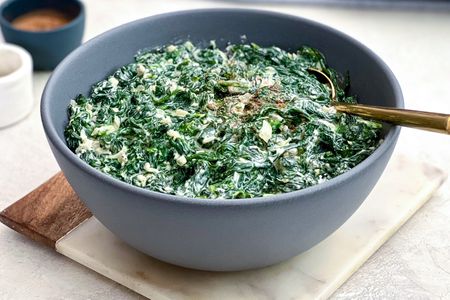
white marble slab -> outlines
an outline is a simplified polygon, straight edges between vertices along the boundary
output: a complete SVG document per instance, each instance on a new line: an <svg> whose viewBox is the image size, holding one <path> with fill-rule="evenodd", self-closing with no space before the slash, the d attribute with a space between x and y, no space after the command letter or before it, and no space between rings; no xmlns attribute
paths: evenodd
<svg viewBox="0 0 450 300"><path fill-rule="evenodd" d="M397 155L392 160L376 187L360 208L344 225L328 238L310 250L283 263L263 269L241 272L219 273L189 270L164 263L147 256L131 248L118 239L94 218L89 219L56 243L57 251L91 269L153 300L164 299L296 299L327 298L352 274L427 201L446 177L442 171L425 163Z"/></svg>

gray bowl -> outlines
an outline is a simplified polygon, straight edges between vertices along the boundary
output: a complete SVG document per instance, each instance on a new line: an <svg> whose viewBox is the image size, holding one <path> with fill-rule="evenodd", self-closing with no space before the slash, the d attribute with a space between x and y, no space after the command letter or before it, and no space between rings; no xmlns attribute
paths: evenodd
<svg viewBox="0 0 450 300"><path fill-rule="evenodd" d="M404 107L401 91L393 73L373 52L355 40L331 28L302 18L264 11L233 9L214 9L176 12L145 18L113 29L91 40L70 54L56 69L47 84L42 98L41 111L44 128L51 148L68 181L86 205L103 224L121 239L140 251L165 262L196 269L222 271L241 270L267 266L290 258L314 246L339 228L358 208L372 189L386 166L398 138L400 128L385 126L383 144L369 157L353 169L329 181L303 190L261 198L228 200L192 199L154 192L130 185L103 174L82 161L67 147L63 132L68 119L67 108L70 100L80 93L88 94L91 86L121 66L130 63L138 50L188 39L198 44L214 39L221 48L228 42L239 43L243 34L252 42L265 46L275 45L292 51L303 45L314 46L325 54L330 65L341 72L349 71L351 78L351 93L358 95L363 103L396 107Z"/></svg>

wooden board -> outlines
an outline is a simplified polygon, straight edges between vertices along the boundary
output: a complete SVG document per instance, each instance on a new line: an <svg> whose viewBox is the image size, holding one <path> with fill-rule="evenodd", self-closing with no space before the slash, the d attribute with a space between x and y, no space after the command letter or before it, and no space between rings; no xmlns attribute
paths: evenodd
<svg viewBox="0 0 450 300"><path fill-rule="evenodd" d="M4 210L0 214L0 221L11 228L34 240L54 248L57 241L82 222L93 215L90 212L79 199L65 178L61 171L50 179L27 195Z"/></svg>

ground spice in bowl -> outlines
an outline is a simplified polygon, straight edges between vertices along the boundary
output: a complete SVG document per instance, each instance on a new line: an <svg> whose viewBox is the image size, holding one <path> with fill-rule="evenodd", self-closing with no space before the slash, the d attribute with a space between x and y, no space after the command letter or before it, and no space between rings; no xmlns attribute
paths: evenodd
<svg viewBox="0 0 450 300"><path fill-rule="evenodd" d="M13 27L20 30L31 31L37 32L38 31L50 31L56 29L65 25L69 23L72 19L71 17L64 13L55 9L38 9L24 14L14 19L11 23Z"/></svg>

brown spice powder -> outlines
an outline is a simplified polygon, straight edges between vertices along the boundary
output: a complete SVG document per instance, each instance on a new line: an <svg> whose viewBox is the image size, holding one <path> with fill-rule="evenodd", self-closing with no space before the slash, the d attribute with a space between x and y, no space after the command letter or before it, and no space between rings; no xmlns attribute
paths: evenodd
<svg viewBox="0 0 450 300"><path fill-rule="evenodd" d="M24 14L14 19L11 23L14 28L27 31L49 31L65 25L71 21L71 18L62 12L54 9L38 9Z"/></svg>

